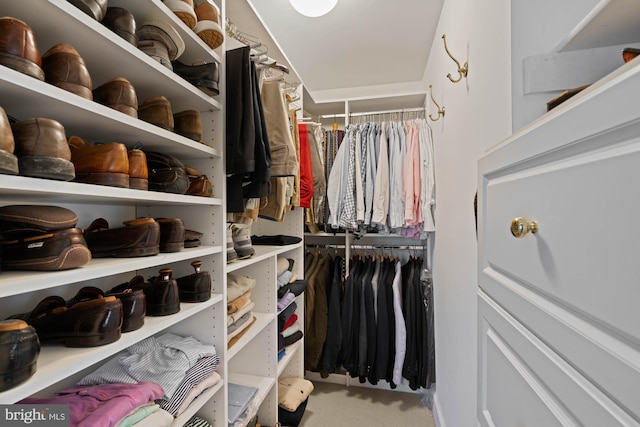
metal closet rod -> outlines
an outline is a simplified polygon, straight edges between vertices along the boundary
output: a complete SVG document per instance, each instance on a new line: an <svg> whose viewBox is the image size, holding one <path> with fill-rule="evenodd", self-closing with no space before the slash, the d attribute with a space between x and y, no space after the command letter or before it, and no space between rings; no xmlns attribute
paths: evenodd
<svg viewBox="0 0 640 427"><path fill-rule="evenodd" d="M425 110L424 107L419 107L415 108L402 109L390 110L377 111L363 112L359 112L349 113L349 117L353 117L370 115L391 114L400 114L410 112L420 112ZM319 117L324 118L345 117L344 113L337 114L324 114Z"/></svg>
<svg viewBox="0 0 640 427"><path fill-rule="evenodd" d="M421 250L427 248L427 245L355 245L333 244L305 244L305 248L320 248L343 249L348 248L361 250L388 249L413 250Z"/></svg>

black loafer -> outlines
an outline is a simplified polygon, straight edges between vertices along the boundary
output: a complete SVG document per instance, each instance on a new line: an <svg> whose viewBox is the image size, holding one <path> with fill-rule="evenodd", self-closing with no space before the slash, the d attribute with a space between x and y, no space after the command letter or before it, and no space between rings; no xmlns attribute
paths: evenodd
<svg viewBox="0 0 640 427"><path fill-rule="evenodd" d="M18 385L30 378L36 371L37 359L40 352L40 343L38 337L34 328L22 320L13 319L9 320L0 321L0 393Z"/></svg>
<svg viewBox="0 0 640 427"><path fill-rule="evenodd" d="M212 284L209 272L200 270L202 263L201 261L194 261L190 264L194 267L195 273L183 277L177 278L177 282L179 293L179 299L183 302L191 302L191 303L208 301L211 297L211 290Z"/></svg>
<svg viewBox="0 0 640 427"><path fill-rule="evenodd" d="M191 65L184 64L179 61L173 61L172 64L174 72L210 96L214 96L219 95L219 74L218 65L216 62Z"/></svg>

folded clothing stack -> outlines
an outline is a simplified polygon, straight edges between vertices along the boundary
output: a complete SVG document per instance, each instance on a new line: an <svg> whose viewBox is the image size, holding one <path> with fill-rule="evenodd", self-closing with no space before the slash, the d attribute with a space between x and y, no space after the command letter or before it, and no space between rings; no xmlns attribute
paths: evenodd
<svg viewBox="0 0 640 427"><path fill-rule="evenodd" d="M257 395L258 389L254 387L232 383L228 383L228 422L229 426L235 425L236 422L240 422L243 418L244 414L247 419L246 415L255 396Z"/></svg>
<svg viewBox="0 0 640 427"><path fill-rule="evenodd" d="M228 315L227 319L228 339L227 344L228 348L235 344L256 320L252 311L256 304L251 301L251 292L256 284L256 280L247 276L236 276L229 273L227 276L227 309Z"/></svg>

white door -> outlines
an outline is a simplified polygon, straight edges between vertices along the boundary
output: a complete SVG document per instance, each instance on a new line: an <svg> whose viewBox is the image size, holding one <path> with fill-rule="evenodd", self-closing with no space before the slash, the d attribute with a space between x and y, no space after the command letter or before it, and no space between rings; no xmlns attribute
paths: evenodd
<svg viewBox="0 0 640 427"><path fill-rule="evenodd" d="M489 152L479 163L479 287L478 291L479 335L478 422L483 426L525 427L570 426L640 426L640 105L635 94L640 93L640 64L628 63L570 100L548 113ZM522 237L512 235L511 223L517 218Z"/></svg>

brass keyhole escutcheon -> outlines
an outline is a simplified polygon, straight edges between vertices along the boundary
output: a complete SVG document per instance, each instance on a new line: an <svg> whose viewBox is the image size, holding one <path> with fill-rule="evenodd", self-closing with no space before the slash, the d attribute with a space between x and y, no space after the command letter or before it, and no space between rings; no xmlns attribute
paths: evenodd
<svg viewBox="0 0 640 427"><path fill-rule="evenodd" d="M522 238L526 236L529 232L535 234L538 230L538 225L536 221L528 221L522 217L517 217L512 220L510 228L512 235L517 238Z"/></svg>

